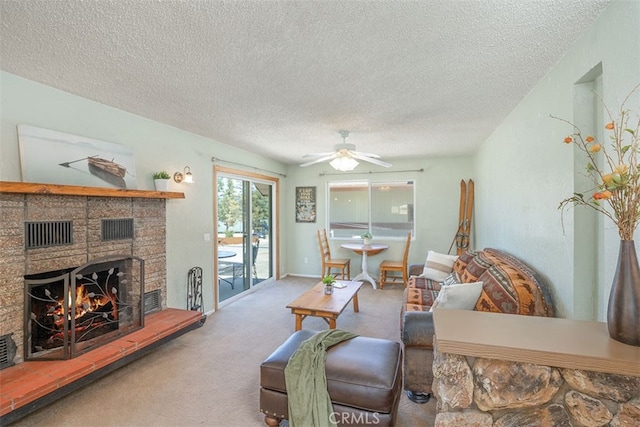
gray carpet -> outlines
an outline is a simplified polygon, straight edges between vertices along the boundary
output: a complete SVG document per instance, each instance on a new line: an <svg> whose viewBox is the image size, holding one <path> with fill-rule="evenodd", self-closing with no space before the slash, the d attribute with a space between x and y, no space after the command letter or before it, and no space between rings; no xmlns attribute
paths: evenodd
<svg viewBox="0 0 640 427"><path fill-rule="evenodd" d="M118 370L104 378L20 420L16 426L160 426L264 426L263 416L259 413L259 364L294 331L294 317L285 306L319 280L295 277L289 277L279 281L261 284L256 290L209 316L204 326L162 346L148 355ZM352 331L364 336L399 340L399 318L402 290L398 285L375 291L366 283L359 292L360 312L355 314L350 304L337 320L338 328ZM435 401L420 405L409 401L403 393L399 409L397 427L432 426L435 414ZM328 326L319 318L306 318L303 324L304 329L325 330Z"/></svg>

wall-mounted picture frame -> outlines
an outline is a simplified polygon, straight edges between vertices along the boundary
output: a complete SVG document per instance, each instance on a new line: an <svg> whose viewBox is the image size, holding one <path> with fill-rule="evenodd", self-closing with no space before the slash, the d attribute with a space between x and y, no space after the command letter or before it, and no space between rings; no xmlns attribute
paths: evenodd
<svg viewBox="0 0 640 427"><path fill-rule="evenodd" d="M22 181L29 182L129 189L137 189L134 152L132 147L119 144L27 125L17 125L21 165Z"/></svg>
<svg viewBox="0 0 640 427"><path fill-rule="evenodd" d="M296 195L295 199L296 207L296 222L301 223L316 223L316 186L308 186L306 187L296 187Z"/></svg>

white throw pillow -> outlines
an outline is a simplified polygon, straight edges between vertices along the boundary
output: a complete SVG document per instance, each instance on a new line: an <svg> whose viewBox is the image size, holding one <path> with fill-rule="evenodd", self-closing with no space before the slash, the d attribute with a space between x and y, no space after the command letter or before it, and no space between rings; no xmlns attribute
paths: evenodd
<svg viewBox="0 0 640 427"><path fill-rule="evenodd" d="M453 271L453 265L459 256L438 253L433 251L428 251L428 253L421 277L441 282Z"/></svg>
<svg viewBox="0 0 640 427"><path fill-rule="evenodd" d="M471 283L467 283L455 284L444 287L442 287L430 310L431 312L435 308L469 310L474 308L480 295L482 290L483 282L473 282Z"/></svg>

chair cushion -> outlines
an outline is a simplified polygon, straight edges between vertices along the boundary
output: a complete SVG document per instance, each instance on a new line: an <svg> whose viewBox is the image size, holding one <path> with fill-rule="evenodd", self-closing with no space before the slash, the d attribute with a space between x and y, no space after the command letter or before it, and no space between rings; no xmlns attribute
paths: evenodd
<svg viewBox="0 0 640 427"><path fill-rule="evenodd" d="M438 295L439 291L433 290L407 287L405 294L405 301L407 304L418 305L426 306L427 308L432 306Z"/></svg>
<svg viewBox="0 0 640 427"><path fill-rule="evenodd" d="M484 252L479 252L473 258L467 265L465 269L460 275L461 282L466 283L474 282L479 281L479 277L494 263L490 259L489 260Z"/></svg>
<svg viewBox="0 0 640 427"><path fill-rule="evenodd" d="M466 251L458 257L458 258L454 263L453 269L460 277L466 268L468 263L476 256L478 252L474 251Z"/></svg>
<svg viewBox="0 0 640 427"><path fill-rule="evenodd" d="M476 304L475 310L513 314L547 316L545 310L539 309L543 306L536 301L539 297L539 293L527 278L523 276L519 270L508 264L504 263L492 266L483 273L480 278L484 283L483 290Z"/></svg>
<svg viewBox="0 0 640 427"><path fill-rule="evenodd" d="M422 277L418 276L410 276L409 279L408 287L413 288L432 290L439 290L441 286L441 282L436 281Z"/></svg>

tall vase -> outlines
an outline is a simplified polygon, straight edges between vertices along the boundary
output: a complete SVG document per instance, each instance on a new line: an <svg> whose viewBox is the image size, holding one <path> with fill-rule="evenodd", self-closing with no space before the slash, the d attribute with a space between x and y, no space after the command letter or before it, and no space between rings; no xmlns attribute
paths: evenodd
<svg viewBox="0 0 640 427"><path fill-rule="evenodd" d="M609 336L616 341L635 346L640 346L640 269L633 240L621 240L617 266L609 298L607 317Z"/></svg>

